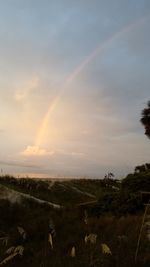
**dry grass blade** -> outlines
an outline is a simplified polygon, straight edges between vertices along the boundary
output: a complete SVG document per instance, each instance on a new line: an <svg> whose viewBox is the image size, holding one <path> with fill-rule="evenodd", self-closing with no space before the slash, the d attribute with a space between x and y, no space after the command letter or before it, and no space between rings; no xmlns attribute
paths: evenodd
<svg viewBox="0 0 150 267"><path fill-rule="evenodd" d="M135 263L137 260L138 253L140 245L140 244L142 233L143 228L145 220L148 210L150 203L150 199L148 203L147 203L143 217L141 226L138 238L137 245L135 253Z"/></svg>
<svg viewBox="0 0 150 267"><path fill-rule="evenodd" d="M4 265L5 264L12 259L17 255L19 254L16 252L14 252L14 253L5 258L0 264L0 266Z"/></svg>
<svg viewBox="0 0 150 267"><path fill-rule="evenodd" d="M48 241L49 242L52 249L53 249L53 241L52 236L49 232Z"/></svg>
<svg viewBox="0 0 150 267"><path fill-rule="evenodd" d="M24 247L20 245L20 246L15 247L13 246L9 248L6 252L6 254L11 254L9 256L5 258L1 263L0 261L0 266L5 264L12 259L18 255L23 256Z"/></svg>
<svg viewBox="0 0 150 267"><path fill-rule="evenodd" d="M102 245L101 243L102 249L102 253L104 254L108 254L112 255L112 253L110 249L107 245L108 244L103 243Z"/></svg>
<svg viewBox="0 0 150 267"><path fill-rule="evenodd" d="M76 252L75 247L72 247L70 255L71 257L75 257L76 256Z"/></svg>
<svg viewBox="0 0 150 267"><path fill-rule="evenodd" d="M14 252L15 251L15 247L14 246L10 247L8 250L7 248L6 254L10 254Z"/></svg>
<svg viewBox="0 0 150 267"><path fill-rule="evenodd" d="M7 235L6 237L2 237L1 236L0 241L2 241L2 244L5 246L9 245L8 244L9 238Z"/></svg>
<svg viewBox="0 0 150 267"><path fill-rule="evenodd" d="M94 244L96 244L97 236L98 235L92 233L88 235L86 235L84 241L85 239L85 243L91 242L89 243Z"/></svg>
<svg viewBox="0 0 150 267"><path fill-rule="evenodd" d="M25 241L26 238L26 234L25 230L21 227L17 227L19 233Z"/></svg>
<svg viewBox="0 0 150 267"><path fill-rule="evenodd" d="M24 248L24 247L20 245L21 246L17 246L14 251L16 253L22 256L23 256Z"/></svg>

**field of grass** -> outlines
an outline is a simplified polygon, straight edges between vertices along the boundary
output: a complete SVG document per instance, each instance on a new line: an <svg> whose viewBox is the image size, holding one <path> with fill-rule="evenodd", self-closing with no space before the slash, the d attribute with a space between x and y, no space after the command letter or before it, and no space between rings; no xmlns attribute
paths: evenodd
<svg viewBox="0 0 150 267"><path fill-rule="evenodd" d="M116 214L108 209L100 213L102 203L100 199L102 195L114 195L116 191L113 184L109 180L109 185L100 180L74 180L54 182L47 180L17 179L9 177L0 177L0 266L24 267L26 266L35 267L61 267L83 266L90 267L121 267L131 266L146 267L150 266L150 242L147 236L146 225L142 229L136 262L135 255L139 234L141 227L144 209L123 214ZM144 224L149 223L148 211ZM47 204L50 203L61 205L60 208ZM116 181L114 185L120 187L120 184ZM43 200L46 202L40 202L37 200ZM89 201L94 204L88 205ZM79 204L86 203L83 205Z"/></svg>

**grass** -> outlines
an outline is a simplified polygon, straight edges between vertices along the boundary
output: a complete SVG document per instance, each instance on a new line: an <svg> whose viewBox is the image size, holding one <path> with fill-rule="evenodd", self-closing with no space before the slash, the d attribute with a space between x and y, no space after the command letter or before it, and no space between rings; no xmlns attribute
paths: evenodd
<svg viewBox="0 0 150 267"><path fill-rule="evenodd" d="M45 204L40 204L28 199L23 199L19 202L13 203L6 199L0 199L0 263L6 258L6 251L12 246L16 247L20 246L24 248L23 255L17 255L2 266L18 267L22 266L39 267L78 267L82 266L91 267L143 267L148 267L150 263L149 250L150 244L143 229L140 235L140 243L135 263L135 256L143 215L142 211L135 214L114 215L108 211L99 216L89 211L88 206L86 212L84 207L78 207L77 204L81 201L89 200L86 195L68 190L72 185L77 187L80 190L92 193L94 192L94 187L100 187L99 192L103 190L102 182L94 181L86 181L84 185L83 180L79 181L61 182L65 185L66 191L61 190L64 188L58 181L49 191L46 184L35 182L32 183L31 179L24 181L20 184L18 180L11 182L9 179L1 182L9 187L17 190L21 192L27 192L27 181L32 187L28 193L35 194L34 187L38 185L37 193L39 198L43 199L44 193L48 190L49 195L45 197L53 201L57 199L59 204L62 200L65 205L64 209L59 210L51 208ZM85 242L85 236L96 236L96 242ZM1 238L8 237L6 244ZM25 231L25 238L23 238L23 231ZM87 219L85 224L85 213Z"/></svg>

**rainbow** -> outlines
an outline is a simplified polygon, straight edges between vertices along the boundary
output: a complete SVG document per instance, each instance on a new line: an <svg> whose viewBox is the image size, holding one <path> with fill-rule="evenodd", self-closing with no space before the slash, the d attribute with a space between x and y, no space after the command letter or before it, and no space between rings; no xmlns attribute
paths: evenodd
<svg viewBox="0 0 150 267"><path fill-rule="evenodd" d="M148 15L124 27L119 31L109 37L106 41L99 45L84 59L71 74L67 77L65 81L62 85L60 90L58 94L53 101L49 106L47 111L43 118L42 122L40 126L35 140L35 144L34 145L38 147L41 145L44 139L45 133L47 129L50 118L52 114L56 108L60 101L62 96L66 90L68 85L79 75L82 71L97 55L101 53L115 40L125 34L133 30L143 23L148 19L149 19L149 15Z"/></svg>

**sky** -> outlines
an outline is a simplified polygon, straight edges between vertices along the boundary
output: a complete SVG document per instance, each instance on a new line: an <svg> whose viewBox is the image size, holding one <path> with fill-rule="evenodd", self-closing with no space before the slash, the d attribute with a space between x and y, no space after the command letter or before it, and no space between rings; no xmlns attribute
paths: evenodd
<svg viewBox="0 0 150 267"><path fill-rule="evenodd" d="M17 176L46 177L80 177L103 178L105 173L112 172L118 177L123 177L134 170L135 166L150 161L150 141L144 134L144 129L140 122L141 111L145 106L150 97L150 0L144 0L54 0L0 0L0 168L2 174L13 174Z"/></svg>

